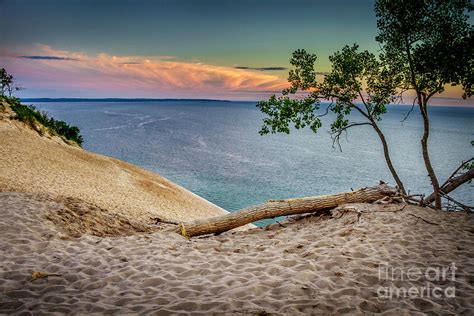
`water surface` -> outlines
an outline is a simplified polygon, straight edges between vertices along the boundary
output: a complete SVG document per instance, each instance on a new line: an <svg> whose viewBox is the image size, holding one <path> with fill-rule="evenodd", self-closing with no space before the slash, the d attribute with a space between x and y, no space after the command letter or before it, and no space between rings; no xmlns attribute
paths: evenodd
<svg viewBox="0 0 474 316"><path fill-rule="evenodd" d="M377 136L371 128L365 126L352 129L341 142L342 151L332 147L332 141L327 129L331 116L324 118L325 125L316 135L309 130L292 131L290 135L281 134L264 136L258 134L262 117L254 102L194 101L166 101L146 102L102 102L34 103L54 117L79 126L84 138L84 149L118 158L157 172L227 210L232 211L268 200L333 193L377 184L379 180L393 181L384 160L382 149ZM430 149L432 161L441 182L463 161L473 156L473 149L469 142L474 139L474 108L446 107L431 107L430 111L432 128L430 138ZM421 116L415 110L405 122L400 122L409 107L392 105L380 124L387 136L395 166L407 188L416 193L430 193L430 185L423 163L419 142L422 132ZM468 204L474 204L472 186L465 185L452 195Z"/></svg>

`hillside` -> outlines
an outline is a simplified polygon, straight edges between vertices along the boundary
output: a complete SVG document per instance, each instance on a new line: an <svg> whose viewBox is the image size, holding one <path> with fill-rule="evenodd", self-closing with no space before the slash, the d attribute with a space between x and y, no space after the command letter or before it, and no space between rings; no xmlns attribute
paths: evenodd
<svg viewBox="0 0 474 316"><path fill-rule="evenodd" d="M47 134L42 135L25 124L13 119L14 114L8 104L4 103L0 112L0 191L9 191L45 194L56 199L72 198L105 210L114 214L119 214L135 222L146 223L152 218L181 221L223 214L224 210L201 198L157 174L119 160L86 151L73 144L66 144L61 138Z"/></svg>

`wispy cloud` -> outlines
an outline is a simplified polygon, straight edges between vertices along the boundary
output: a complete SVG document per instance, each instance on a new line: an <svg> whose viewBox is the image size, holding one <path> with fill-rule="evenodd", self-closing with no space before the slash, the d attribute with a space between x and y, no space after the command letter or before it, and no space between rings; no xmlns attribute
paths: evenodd
<svg viewBox="0 0 474 316"><path fill-rule="evenodd" d="M71 58L67 57L51 56L33 55L23 55L21 56L16 57L19 58L27 59L40 60L66 60L73 61L77 61L80 59Z"/></svg>
<svg viewBox="0 0 474 316"><path fill-rule="evenodd" d="M238 69L201 63L177 61L168 56L152 56L148 57L140 56L116 56L104 53L93 55L72 51L58 50L46 45L38 45L18 54L3 56L5 67L15 76L20 84L27 88L26 92L37 91L54 91L55 95L47 95L52 97L59 96L86 96L90 97L101 96L126 97L175 97L256 99L255 91L260 92L264 97L268 91L279 91L288 85L286 80L276 75L256 72L251 69ZM274 70L284 67L268 67Z"/></svg>
<svg viewBox="0 0 474 316"><path fill-rule="evenodd" d="M266 71L277 71L286 70L289 68L283 67L256 67L240 66L236 66L233 68L243 70L249 70Z"/></svg>

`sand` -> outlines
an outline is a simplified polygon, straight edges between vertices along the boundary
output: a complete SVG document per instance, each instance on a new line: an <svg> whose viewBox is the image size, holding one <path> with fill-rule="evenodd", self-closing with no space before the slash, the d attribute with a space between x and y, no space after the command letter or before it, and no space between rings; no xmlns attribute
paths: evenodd
<svg viewBox="0 0 474 316"><path fill-rule="evenodd" d="M31 193L42 193L57 197L70 197L89 203L113 213L122 215L131 220L139 220L144 222L157 217L168 220L183 221L220 215L226 212L222 209L157 174L116 159L92 153L75 146L67 145L62 139L45 134L41 136L37 132L18 121L10 119L13 114L7 103L3 103L0 108L0 191L11 191Z"/></svg>
<svg viewBox="0 0 474 316"><path fill-rule="evenodd" d="M125 231L113 230L125 225L112 223L109 233L103 236L92 236L80 223L73 228L63 218L66 209L75 214L77 207L66 201L30 194L0 192L0 289L0 313L26 312L61 313L149 313L157 314L186 313L206 315L226 313L235 314L367 314L383 312L392 315L421 313L473 315L474 311L474 262L472 255L474 248L474 216L464 213L444 213L413 206L357 204L346 206L346 211L334 211L329 215L308 217L262 228L188 240L173 232L175 226L162 224L139 227L129 226ZM430 283L443 289L455 287L455 297L426 297L386 298L379 295L381 287L421 287L427 284L426 276L416 281L379 277L379 269L387 263L392 267L406 270L414 267L425 270L431 267L448 267L455 261L455 279L437 280ZM58 274L32 281L33 272ZM111 220L104 215L95 218L97 227L106 222ZM83 204L81 210L86 213L87 205Z"/></svg>
<svg viewBox="0 0 474 316"><path fill-rule="evenodd" d="M159 222L156 218L177 222L219 215L225 211L158 175L119 160L91 153L66 143L54 135L41 135L17 121L11 120L8 106L0 114L0 313L67 314L223 314L369 314L381 312L392 315L422 313L474 315L474 223L472 214L440 212L413 206L357 204L343 206L322 215L293 219L266 227L196 238L189 240L176 233L176 225Z"/></svg>

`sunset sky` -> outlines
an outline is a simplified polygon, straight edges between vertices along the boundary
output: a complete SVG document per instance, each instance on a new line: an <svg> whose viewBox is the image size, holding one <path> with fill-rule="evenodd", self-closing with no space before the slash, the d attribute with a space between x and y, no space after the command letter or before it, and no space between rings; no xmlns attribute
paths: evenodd
<svg viewBox="0 0 474 316"><path fill-rule="evenodd" d="M113 0L107 1L85 0L0 0L0 65L15 76L18 83L27 89L20 92L20 97L58 97L191 98L205 98L239 100L260 100L285 88L291 52L301 47L318 55L318 71L330 71L328 56L346 44L358 43L362 48L377 52L378 46L374 39L377 30L372 1L359 0L303 1L256 0L152 1ZM458 97L458 91L449 90L443 97Z"/></svg>

